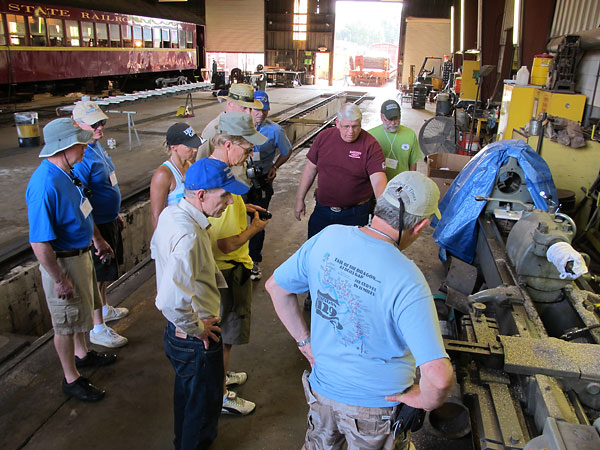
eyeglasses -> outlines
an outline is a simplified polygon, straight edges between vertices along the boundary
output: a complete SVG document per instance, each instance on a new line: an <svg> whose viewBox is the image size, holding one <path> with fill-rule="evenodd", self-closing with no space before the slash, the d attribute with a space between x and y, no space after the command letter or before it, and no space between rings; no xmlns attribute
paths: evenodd
<svg viewBox="0 0 600 450"><path fill-rule="evenodd" d="M104 127L107 121L106 119L100 121L90 126L95 130L101 126L103 126Z"/></svg>
<svg viewBox="0 0 600 450"><path fill-rule="evenodd" d="M237 145L243 150L246 155L252 154L254 149L254 145L252 145L248 148L241 146L243 145L237 144L235 145Z"/></svg>
<svg viewBox="0 0 600 450"><path fill-rule="evenodd" d="M74 176L71 173L71 178L74 185L79 188L82 188L84 196L88 198L92 197L92 190L86 187L84 187L82 181L78 178Z"/></svg>

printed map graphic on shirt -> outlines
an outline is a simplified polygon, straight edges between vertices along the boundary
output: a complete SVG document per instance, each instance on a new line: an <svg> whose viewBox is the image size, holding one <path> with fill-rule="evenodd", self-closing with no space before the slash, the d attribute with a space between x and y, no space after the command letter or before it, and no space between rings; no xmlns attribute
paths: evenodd
<svg viewBox="0 0 600 450"><path fill-rule="evenodd" d="M369 314L368 302L365 302L365 295L375 298L376 291L381 283L372 275L338 258L331 258L330 253L325 253L321 264L322 276L318 278L320 286L317 290L317 297L315 301L315 310L317 315L330 322L343 345L355 347L362 354L367 353L365 343L369 336L370 332L368 321L364 320ZM362 302L355 296L357 288L362 293Z"/></svg>

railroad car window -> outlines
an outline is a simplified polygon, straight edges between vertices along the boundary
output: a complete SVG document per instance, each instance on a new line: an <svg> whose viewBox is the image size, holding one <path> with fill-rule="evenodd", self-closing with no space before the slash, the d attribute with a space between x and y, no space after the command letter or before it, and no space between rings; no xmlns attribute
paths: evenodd
<svg viewBox="0 0 600 450"><path fill-rule="evenodd" d="M171 35L171 43L170 47L173 48L178 48L178 35L177 30L172 30L170 31Z"/></svg>
<svg viewBox="0 0 600 450"><path fill-rule="evenodd" d="M66 41L66 46L80 46L80 42L79 25L77 21L67 20L65 21Z"/></svg>
<svg viewBox="0 0 600 450"><path fill-rule="evenodd" d="M94 30L93 23L85 22L81 22L82 38L83 46L88 47L94 47L95 43Z"/></svg>
<svg viewBox="0 0 600 450"><path fill-rule="evenodd" d="M169 30L167 29L162 29L162 47L165 48L170 48L170 39Z"/></svg>
<svg viewBox="0 0 600 450"><path fill-rule="evenodd" d="M153 47L156 48L160 48L161 46L161 29L159 28L154 28L152 29L153 35Z"/></svg>
<svg viewBox="0 0 600 450"><path fill-rule="evenodd" d="M142 34L142 28L139 26L133 26L133 36L134 46L135 48L139 48L143 47Z"/></svg>
<svg viewBox="0 0 600 450"><path fill-rule="evenodd" d="M144 47L147 48L152 48L153 46L152 32L152 28L148 27L143 27L142 29L143 35Z"/></svg>
<svg viewBox="0 0 600 450"><path fill-rule="evenodd" d="M108 34L108 25L105 23L96 23L96 28L97 46L100 47L108 47L109 45ZM117 34L118 32L118 26L117 28Z"/></svg>
<svg viewBox="0 0 600 450"><path fill-rule="evenodd" d="M120 28L118 24L109 24L110 47L121 47L121 45Z"/></svg>
<svg viewBox="0 0 600 450"><path fill-rule="evenodd" d="M187 31L186 32L186 47L189 48L194 48L193 39L193 32L189 30Z"/></svg>
<svg viewBox="0 0 600 450"><path fill-rule="evenodd" d="M62 20L60 19L47 18L46 21L48 33L49 41L49 45L54 47L59 46L63 46L65 45L64 41L63 24Z"/></svg>
<svg viewBox="0 0 600 450"><path fill-rule="evenodd" d="M3 20L2 16L0 14L0 45L5 46L6 44L6 38L4 29Z"/></svg>
<svg viewBox="0 0 600 450"><path fill-rule="evenodd" d="M181 27L180 25L178 30L179 38L179 48L186 48L186 42L185 31L183 31Z"/></svg>
<svg viewBox="0 0 600 450"><path fill-rule="evenodd" d="M45 21L43 17L28 17L28 18L31 46L47 46L46 29L46 25Z"/></svg>
<svg viewBox="0 0 600 450"><path fill-rule="evenodd" d="M13 46L17 46L26 45L27 41L25 31L25 20L24 16L15 15L7 14L6 16L8 25L9 39L9 44Z"/></svg>
<svg viewBox="0 0 600 450"><path fill-rule="evenodd" d="M122 35L123 47L132 47L133 42L132 37L132 31L130 26L126 25L122 25L121 27Z"/></svg>

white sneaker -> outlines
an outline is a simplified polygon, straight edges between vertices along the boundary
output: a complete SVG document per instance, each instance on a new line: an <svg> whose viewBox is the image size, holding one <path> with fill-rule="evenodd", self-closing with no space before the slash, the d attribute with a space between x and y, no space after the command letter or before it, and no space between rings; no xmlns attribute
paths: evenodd
<svg viewBox="0 0 600 450"><path fill-rule="evenodd" d="M114 321L122 318L128 315L129 311L127 308L119 307L116 308L110 305L106 305L106 314L103 306L103 316L104 322Z"/></svg>
<svg viewBox="0 0 600 450"><path fill-rule="evenodd" d="M97 333L92 329L90 332L90 342L94 344L106 347L112 348L116 348L124 346L128 343L128 339L120 335L111 328L106 325L103 330Z"/></svg>
<svg viewBox="0 0 600 450"><path fill-rule="evenodd" d="M262 275L262 272L258 264L259 263L253 263L253 267L251 270L251 272L250 279L253 280L257 281L261 279Z"/></svg>
<svg viewBox="0 0 600 450"><path fill-rule="evenodd" d="M228 391L222 407L222 414L235 415L241 416L249 414L254 410L256 406L255 403L248 401L238 397L236 393L232 391Z"/></svg>
<svg viewBox="0 0 600 450"><path fill-rule="evenodd" d="M247 380L248 377L246 372L238 372L228 371L226 375L226 386L233 385L235 384L240 385L244 384Z"/></svg>

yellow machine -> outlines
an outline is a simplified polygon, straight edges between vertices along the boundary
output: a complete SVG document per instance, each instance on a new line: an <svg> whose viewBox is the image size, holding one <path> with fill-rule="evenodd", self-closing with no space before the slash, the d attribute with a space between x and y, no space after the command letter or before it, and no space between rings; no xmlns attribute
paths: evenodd
<svg viewBox="0 0 600 450"><path fill-rule="evenodd" d="M544 112L552 116L563 117L574 121L581 122L583 115L586 100L586 96L581 94L575 94L553 93L534 86L518 86L510 84L505 84L503 93L498 130L498 140L520 137L513 134L513 129L518 129L523 127L532 119Z"/></svg>

